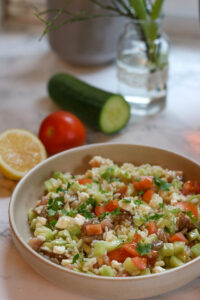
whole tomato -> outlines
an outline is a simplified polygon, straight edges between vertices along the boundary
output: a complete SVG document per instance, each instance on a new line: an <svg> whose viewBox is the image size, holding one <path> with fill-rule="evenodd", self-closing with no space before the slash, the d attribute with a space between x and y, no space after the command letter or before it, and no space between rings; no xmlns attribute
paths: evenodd
<svg viewBox="0 0 200 300"><path fill-rule="evenodd" d="M57 111L47 116L41 123L38 136L45 146L47 151L49 155L52 155L71 148L83 145L86 140L86 131L84 126L80 120L74 115L68 112L64 111Z"/></svg>

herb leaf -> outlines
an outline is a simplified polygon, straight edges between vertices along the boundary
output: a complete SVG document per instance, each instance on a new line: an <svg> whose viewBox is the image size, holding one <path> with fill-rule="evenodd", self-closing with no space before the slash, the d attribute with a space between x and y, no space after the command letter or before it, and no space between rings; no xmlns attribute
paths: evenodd
<svg viewBox="0 0 200 300"><path fill-rule="evenodd" d="M139 253L140 253L141 256L149 254L151 250L152 246L152 244L148 243L150 244L143 244L140 242L139 241L136 247L136 251Z"/></svg>
<svg viewBox="0 0 200 300"><path fill-rule="evenodd" d="M51 226L54 227L56 225L57 221L58 220L51 220L50 223Z"/></svg>
<svg viewBox="0 0 200 300"><path fill-rule="evenodd" d="M105 213L101 213L99 217L99 219L103 219L105 216L109 215L109 212L107 210Z"/></svg>
<svg viewBox="0 0 200 300"><path fill-rule="evenodd" d="M162 179L156 176L154 176L154 183L160 190L165 191L169 191L169 190L172 185L173 184L169 183Z"/></svg>
<svg viewBox="0 0 200 300"><path fill-rule="evenodd" d="M76 211L70 210L71 211L66 211L64 208L61 212L66 216L73 217L75 217L76 213Z"/></svg>
<svg viewBox="0 0 200 300"><path fill-rule="evenodd" d="M131 199L125 198L123 200L124 203L131 203Z"/></svg>
<svg viewBox="0 0 200 300"><path fill-rule="evenodd" d="M149 217L150 220L157 220L161 218L162 216L163 218L163 214L155 214Z"/></svg>
<svg viewBox="0 0 200 300"><path fill-rule="evenodd" d="M111 215L114 216L121 214L120 207L117 208L117 209L111 212Z"/></svg>
<svg viewBox="0 0 200 300"><path fill-rule="evenodd" d="M80 254L79 253L77 254L73 257L72 264L75 264L76 262L79 258Z"/></svg>
<svg viewBox="0 0 200 300"><path fill-rule="evenodd" d="M96 206L96 200L95 199L90 197L89 199L88 197L88 200L86 202L87 205L91 205L94 209Z"/></svg>
<svg viewBox="0 0 200 300"><path fill-rule="evenodd" d="M141 205L142 204L142 200L140 199L138 199L134 201L134 204L137 205Z"/></svg>

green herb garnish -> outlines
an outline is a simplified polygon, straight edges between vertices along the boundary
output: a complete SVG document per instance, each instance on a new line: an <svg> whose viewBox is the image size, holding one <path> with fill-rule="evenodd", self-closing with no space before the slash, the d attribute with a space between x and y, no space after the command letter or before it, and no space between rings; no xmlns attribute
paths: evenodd
<svg viewBox="0 0 200 300"><path fill-rule="evenodd" d="M77 212L73 210L67 211L64 209L61 211L65 216L74 217L76 217L74 216L78 213Z"/></svg>
<svg viewBox="0 0 200 300"><path fill-rule="evenodd" d="M139 196L143 196L145 192L143 191L139 191L138 194Z"/></svg>
<svg viewBox="0 0 200 300"><path fill-rule="evenodd" d="M160 190L165 191L169 191L169 190L172 185L173 184L169 183L162 179L156 176L154 176L154 183Z"/></svg>
<svg viewBox="0 0 200 300"><path fill-rule="evenodd" d="M93 198L92 197L88 198L88 200L86 202L87 205L91 205L94 209L96 206L96 200Z"/></svg>
<svg viewBox="0 0 200 300"><path fill-rule="evenodd" d="M93 215L92 214L88 212L86 208L87 208L87 205L84 203L77 208L77 212L84 215L85 218L89 218L87 219L93 218Z"/></svg>
<svg viewBox="0 0 200 300"><path fill-rule="evenodd" d="M149 220L159 220L162 216L163 218L163 214L155 214L151 216L150 215Z"/></svg>
<svg viewBox="0 0 200 300"><path fill-rule="evenodd" d="M51 220L50 223L51 226L54 227L55 227L55 226L57 222L57 220Z"/></svg>
<svg viewBox="0 0 200 300"><path fill-rule="evenodd" d="M125 198L123 200L124 203L131 203L131 199Z"/></svg>
<svg viewBox="0 0 200 300"><path fill-rule="evenodd" d="M139 253L140 253L141 256L149 254L151 250L152 246L152 245L151 243L145 244L143 244L140 242L139 241L136 247L136 251Z"/></svg>
<svg viewBox="0 0 200 300"><path fill-rule="evenodd" d="M76 262L79 258L80 254L77 254L73 257L72 264L75 264Z"/></svg>
<svg viewBox="0 0 200 300"><path fill-rule="evenodd" d="M56 189L56 193L63 192L65 193L66 191L62 188L60 187Z"/></svg>
<svg viewBox="0 0 200 300"><path fill-rule="evenodd" d="M117 209L111 212L111 215L114 216L121 214L121 211L119 206Z"/></svg>
<svg viewBox="0 0 200 300"><path fill-rule="evenodd" d="M134 204L137 205L141 205L142 204L142 200L140 199L138 199L134 201Z"/></svg>
<svg viewBox="0 0 200 300"><path fill-rule="evenodd" d="M99 217L99 219L103 219L105 217L110 214L107 210L105 213L101 213Z"/></svg>
<svg viewBox="0 0 200 300"><path fill-rule="evenodd" d="M134 181L139 182L141 181L141 178L137 177L134 177Z"/></svg>
<svg viewBox="0 0 200 300"><path fill-rule="evenodd" d="M165 207L165 204L163 203L159 203L159 207L162 209L166 208Z"/></svg>
<svg viewBox="0 0 200 300"><path fill-rule="evenodd" d="M186 215L189 216L190 220L191 218L192 223L196 223L197 222L197 218L195 217L194 216L192 212L193 211L188 211L187 210Z"/></svg>

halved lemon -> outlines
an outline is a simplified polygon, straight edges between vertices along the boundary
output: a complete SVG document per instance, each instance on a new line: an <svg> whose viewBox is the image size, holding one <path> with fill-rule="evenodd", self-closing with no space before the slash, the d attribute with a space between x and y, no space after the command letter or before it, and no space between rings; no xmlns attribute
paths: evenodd
<svg viewBox="0 0 200 300"><path fill-rule="evenodd" d="M0 170L3 175L11 179L18 180L22 178L26 173L28 171L47 157L45 148L39 139L35 135L28 131L23 129L10 129L5 131L0 134Z"/></svg>

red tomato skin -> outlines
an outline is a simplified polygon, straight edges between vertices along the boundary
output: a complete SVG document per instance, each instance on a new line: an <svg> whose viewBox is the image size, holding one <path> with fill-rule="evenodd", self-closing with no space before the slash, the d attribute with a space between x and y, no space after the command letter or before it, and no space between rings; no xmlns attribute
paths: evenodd
<svg viewBox="0 0 200 300"><path fill-rule="evenodd" d="M84 126L82 122L74 115L68 112L64 111L57 111L47 116L41 123L38 136L43 143L49 155L53 155L71 148L82 146L86 141L86 131Z"/></svg>

